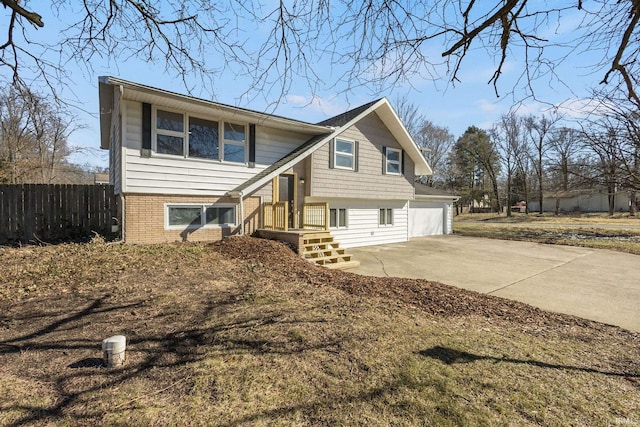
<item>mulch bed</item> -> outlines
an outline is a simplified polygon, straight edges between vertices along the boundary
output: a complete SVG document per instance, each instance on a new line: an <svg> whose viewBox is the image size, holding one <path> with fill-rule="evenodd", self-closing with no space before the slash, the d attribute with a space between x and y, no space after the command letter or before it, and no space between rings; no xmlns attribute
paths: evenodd
<svg viewBox="0 0 640 427"><path fill-rule="evenodd" d="M266 281L270 271L289 278L302 280L313 286L330 286L357 296L374 297L386 299L393 303L415 308L434 316L445 317L478 316L498 322L508 322L520 324L523 329L534 333L545 334L549 333L574 335L584 333L592 334L595 330L608 331L615 327L572 316L545 311L526 304L462 289L432 281L402 278L364 276L340 270L332 270L314 265L299 257L288 247L278 242L248 237L231 237L211 245L224 256L249 263L250 268L270 267L261 271ZM640 334L624 331L636 338L640 338ZM580 330L588 328L590 332Z"/></svg>

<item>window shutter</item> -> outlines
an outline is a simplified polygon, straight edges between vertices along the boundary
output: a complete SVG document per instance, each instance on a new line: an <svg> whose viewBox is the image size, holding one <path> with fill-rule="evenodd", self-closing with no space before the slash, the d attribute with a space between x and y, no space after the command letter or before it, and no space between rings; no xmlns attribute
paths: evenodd
<svg viewBox="0 0 640 427"><path fill-rule="evenodd" d="M354 141L354 154L353 152L354 158L354 171L357 172L358 172L359 168L359 141Z"/></svg>
<svg viewBox="0 0 640 427"><path fill-rule="evenodd" d="M151 141L151 130L152 126L151 119L151 104L143 103L142 106L142 149L151 150L152 146Z"/></svg>
<svg viewBox="0 0 640 427"><path fill-rule="evenodd" d="M387 147L383 145L382 167L382 174L384 175L387 173L386 168L387 149Z"/></svg>
<svg viewBox="0 0 640 427"><path fill-rule="evenodd" d="M335 139L330 140L329 151L329 167L330 169L334 169L335 165L334 163L335 159Z"/></svg>
<svg viewBox="0 0 640 427"><path fill-rule="evenodd" d="M401 174L404 175L405 173L405 152L406 151L402 150L401 161Z"/></svg>
<svg viewBox="0 0 640 427"><path fill-rule="evenodd" d="M255 124L250 124L249 127L249 168L255 168L256 154L256 133Z"/></svg>

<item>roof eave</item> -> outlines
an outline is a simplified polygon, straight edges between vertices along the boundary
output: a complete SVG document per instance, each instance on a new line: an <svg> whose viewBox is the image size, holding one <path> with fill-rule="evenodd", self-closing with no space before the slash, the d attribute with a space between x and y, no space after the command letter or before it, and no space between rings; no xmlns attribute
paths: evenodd
<svg viewBox="0 0 640 427"><path fill-rule="evenodd" d="M454 195L450 196L440 195L427 195L415 194L415 199L418 200L435 199L456 201L460 199L460 196L456 196Z"/></svg>
<svg viewBox="0 0 640 427"><path fill-rule="evenodd" d="M375 111L379 110L378 115L414 162L415 167L414 171L416 175L426 175L430 176L434 173L420 150L387 100L384 97L376 106Z"/></svg>
<svg viewBox="0 0 640 427"><path fill-rule="evenodd" d="M268 121L272 124L293 129L304 133L313 134L329 133L333 130L325 126L319 125L279 116L233 106L190 96L177 93L162 89L120 79L115 77L105 76L101 76L99 79L100 84L121 86L125 89L167 97L186 102L199 104L205 106L217 108L227 112L245 117L249 121L253 121L260 123Z"/></svg>

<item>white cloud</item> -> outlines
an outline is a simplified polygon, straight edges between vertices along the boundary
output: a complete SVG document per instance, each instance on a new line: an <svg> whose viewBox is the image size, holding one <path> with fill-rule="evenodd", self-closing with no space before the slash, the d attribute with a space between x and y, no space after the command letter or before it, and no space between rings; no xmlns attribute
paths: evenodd
<svg viewBox="0 0 640 427"><path fill-rule="evenodd" d="M513 112L517 114L522 116L531 115L538 115L543 114L547 112L554 107L540 102L530 102L528 103L521 103L513 107Z"/></svg>
<svg viewBox="0 0 640 427"><path fill-rule="evenodd" d="M478 109L484 113L497 113L501 108L501 106L496 102L490 101L484 98L475 101L474 103Z"/></svg>
<svg viewBox="0 0 640 427"><path fill-rule="evenodd" d="M614 108L603 101L591 98L572 98L560 103L556 108L560 114L569 119L583 119L593 114L602 114Z"/></svg>
<svg viewBox="0 0 640 427"><path fill-rule="evenodd" d="M347 105L335 96L332 96L328 98L323 98L316 95L309 96L295 95L287 95L283 106L285 109L290 108L296 110L296 114L292 115L292 117L300 117L301 113L298 109L303 109L302 115L308 118L314 117L320 120L324 118L335 116L349 109Z"/></svg>

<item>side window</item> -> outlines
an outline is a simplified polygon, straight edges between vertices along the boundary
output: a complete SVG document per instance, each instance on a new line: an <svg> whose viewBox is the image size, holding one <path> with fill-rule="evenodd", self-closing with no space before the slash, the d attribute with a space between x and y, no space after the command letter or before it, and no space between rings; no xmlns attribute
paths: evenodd
<svg viewBox="0 0 640 427"><path fill-rule="evenodd" d="M382 226L388 226L393 225L393 220L394 214L393 209L389 208L380 208L379 211L379 225Z"/></svg>
<svg viewBox="0 0 640 427"><path fill-rule="evenodd" d="M392 148L388 147L385 147L384 158L384 174L399 175L402 173L402 150Z"/></svg>
<svg viewBox="0 0 640 427"><path fill-rule="evenodd" d="M179 155L184 156L184 115L159 109L156 112L156 121L155 125L156 139L156 152L164 154Z"/></svg>
<svg viewBox="0 0 640 427"><path fill-rule="evenodd" d="M334 162L335 168L354 170L354 142L350 141L340 140L336 139L335 143L334 158Z"/></svg>
<svg viewBox="0 0 640 427"><path fill-rule="evenodd" d="M245 158L246 132L246 126L241 124L237 124L226 122L224 123L223 156L223 161L243 163L247 160Z"/></svg>
<svg viewBox="0 0 640 427"><path fill-rule="evenodd" d="M347 228L347 209L343 208L331 208L329 211L330 224L330 228Z"/></svg>

